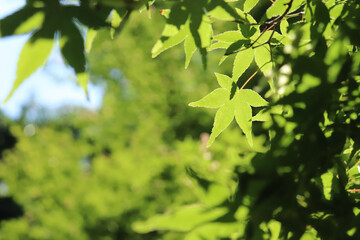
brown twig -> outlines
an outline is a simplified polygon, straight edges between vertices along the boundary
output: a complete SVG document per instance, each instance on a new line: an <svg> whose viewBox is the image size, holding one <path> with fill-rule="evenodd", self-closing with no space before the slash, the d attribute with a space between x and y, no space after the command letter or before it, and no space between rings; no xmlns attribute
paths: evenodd
<svg viewBox="0 0 360 240"><path fill-rule="evenodd" d="M271 40L275 32L276 31L273 31L270 36L268 40L265 42L261 44L254 46L251 47L254 49L261 46L268 44L271 49Z"/></svg>
<svg viewBox="0 0 360 240"><path fill-rule="evenodd" d="M275 26L275 24L272 25L265 30L255 39L253 43L251 43L250 47L254 47L253 46L261 37L262 35L263 37L263 33L264 34L269 30Z"/></svg>
<svg viewBox="0 0 360 240"><path fill-rule="evenodd" d="M346 191L351 192L360 192L360 189L349 189Z"/></svg>

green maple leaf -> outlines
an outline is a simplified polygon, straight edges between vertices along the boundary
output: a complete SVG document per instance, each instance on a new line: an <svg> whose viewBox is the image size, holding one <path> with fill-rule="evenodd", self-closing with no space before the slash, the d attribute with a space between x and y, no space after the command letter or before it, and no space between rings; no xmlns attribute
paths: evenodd
<svg viewBox="0 0 360 240"><path fill-rule="evenodd" d="M189 64L190 60L194 52L199 49L205 66L206 64L206 59L207 49L211 44L211 39L213 34L211 17L213 18L227 21L241 18L234 9L227 4L224 0L195 0L197 1L189 0L183 0L173 6L169 13L166 13L167 21L163 30L161 38L156 42L152 50L152 56L153 58L157 56L162 52L174 46L183 42L186 56L185 65L185 69Z"/></svg>
<svg viewBox="0 0 360 240"><path fill-rule="evenodd" d="M252 135L252 107L258 107L265 106L269 103L262 98L259 94L252 90L248 89L238 89L234 80L226 75L216 73L217 80L221 88L216 89L198 101L190 103L189 106L196 107L219 108L215 116L214 124L212 130L207 146L210 147L216 138L223 131L230 125L234 118L239 126L246 136L249 144L253 146ZM263 119L257 119L257 121L261 121Z"/></svg>

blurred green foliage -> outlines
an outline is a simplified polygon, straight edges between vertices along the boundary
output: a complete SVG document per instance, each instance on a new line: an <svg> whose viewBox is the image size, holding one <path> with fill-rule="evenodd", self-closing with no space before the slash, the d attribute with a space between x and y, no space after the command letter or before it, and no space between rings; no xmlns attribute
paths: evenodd
<svg viewBox="0 0 360 240"><path fill-rule="evenodd" d="M211 152L205 147L212 122L211 112L191 109L186 104L209 91L214 83L208 79L214 78L212 71L203 71L200 56L195 56L195 64L185 71L183 67L184 58L181 48L156 60L151 59L150 50L156 38L155 31L160 32L162 18L155 16L160 23L149 22L146 16L139 14L124 30L120 37L114 40L109 39L107 31L101 32L93 44L93 50L89 57L89 67L93 81L106 87L102 108L98 113L82 110L53 119L43 119L37 123L29 123L25 120L18 123L6 122L18 142L15 148L5 151L0 164L0 173L1 181L7 184L9 191L5 196L13 196L15 201L23 207L25 212L23 217L2 222L0 239L177 239L183 239L182 233L166 233L162 230L149 233L138 233L133 230L134 223L185 204L197 204L200 208L205 209L223 200L231 197L235 187L232 170L238 158L237 153L238 149L252 150L237 129L227 134ZM203 189L203 182L212 186L208 192ZM216 67L217 63L209 61L209 69ZM198 173L205 179L198 182ZM259 150L264 150L258 143Z"/></svg>
<svg viewBox="0 0 360 240"><path fill-rule="evenodd" d="M77 7L40 1L29 1L21 16L28 18L37 12L44 12L45 18L52 20L54 10L62 9L65 24L53 27L46 21L24 48L25 52L37 51L39 39L52 41L54 33L60 33L62 54L78 75L80 85L86 86L84 49L92 49L88 62L92 80L105 86L107 90L100 113L80 111L34 125L26 122L5 124L17 140L17 144L4 144L0 169L2 196L11 197L23 207L24 217L2 222L0 239L181 239L189 240L224 239L360 239L360 167L359 163L360 151L360 57L359 53L360 7L356 0L307 0L247 1L241 0L231 4L222 0L176 1L155 2L155 7L170 6L160 12L165 20L155 13L151 21L136 11L142 3L149 11L153 1L81 1ZM191 106L219 107L210 136L213 111L189 109L186 105L216 88L214 71L230 76L217 80L225 90ZM2 20L3 24L15 18L13 25L1 25L1 34L12 35L30 28L20 27L19 12ZM78 28L80 23L90 28L86 45L82 41ZM30 69L23 68L18 76L21 81L41 64L45 56ZM93 30L108 25L111 37L120 36L111 41L107 30L99 30L95 39ZM151 59L150 48L161 35L153 49L153 57L164 51L158 59ZM42 18L37 17L30 23L32 29L38 29L37 21ZM184 41L185 54L178 47L165 51ZM263 107L244 111L240 105ZM186 68L192 56L193 62L186 71L181 70L184 60ZM231 122L234 117L247 138ZM269 105L256 94L246 86L266 97ZM220 135L211 149L205 147ZM257 99L245 95L250 92ZM19 66L30 66L20 61Z"/></svg>

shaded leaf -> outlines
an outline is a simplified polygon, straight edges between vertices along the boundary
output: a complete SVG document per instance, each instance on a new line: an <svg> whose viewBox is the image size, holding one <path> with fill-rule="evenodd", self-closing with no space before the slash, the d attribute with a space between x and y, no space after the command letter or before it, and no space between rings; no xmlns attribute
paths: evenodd
<svg viewBox="0 0 360 240"><path fill-rule="evenodd" d="M248 48L250 48L250 40L246 39L242 39L232 43L226 50L225 52L225 56L228 55L232 54L239 51L244 51Z"/></svg>
<svg viewBox="0 0 360 240"><path fill-rule="evenodd" d="M86 65L84 40L79 30L70 20L62 25L61 31L60 46L62 55L67 63L74 69L76 73L81 73L85 71L85 63Z"/></svg>
<svg viewBox="0 0 360 240"><path fill-rule="evenodd" d="M78 79L78 83L84 90L88 98L87 84L88 82L88 74L84 72L86 68L85 47L84 40L79 30L73 22L69 21L68 24L64 24L61 29L60 47L62 55L66 63L70 65L74 69Z"/></svg>
<svg viewBox="0 0 360 240"><path fill-rule="evenodd" d="M18 11L0 20L0 37L9 36L15 34L23 34L40 27L42 25L44 17L44 13L39 10L41 9L26 6Z"/></svg>
<svg viewBox="0 0 360 240"><path fill-rule="evenodd" d="M81 22L81 23L90 28L97 29L104 27L110 27L110 25L107 21L107 19L111 11L110 7L106 9L106 8L102 9L102 11L97 11L87 7L83 6L66 6L64 10L65 14L70 17L74 17Z"/></svg>

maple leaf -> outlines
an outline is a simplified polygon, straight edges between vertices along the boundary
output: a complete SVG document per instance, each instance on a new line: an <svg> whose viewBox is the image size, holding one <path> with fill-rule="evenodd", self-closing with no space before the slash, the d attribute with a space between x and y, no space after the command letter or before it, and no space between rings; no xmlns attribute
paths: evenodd
<svg viewBox="0 0 360 240"><path fill-rule="evenodd" d="M189 106L196 107L215 108L219 108L215 116L213 128L207 146L210 147L218 135L219 136L230 124L234 118L245 135L250 146L253 146L252 133L252 107L258 107L265 106L269 103L262 98L259 94L252 90L248 89L241 89L239 90L234 80L226 75L216 73L217 80L221 88L216 89L198 101L190 103ZM261 121L263 119L257 119L257 121Z"/></svg>

